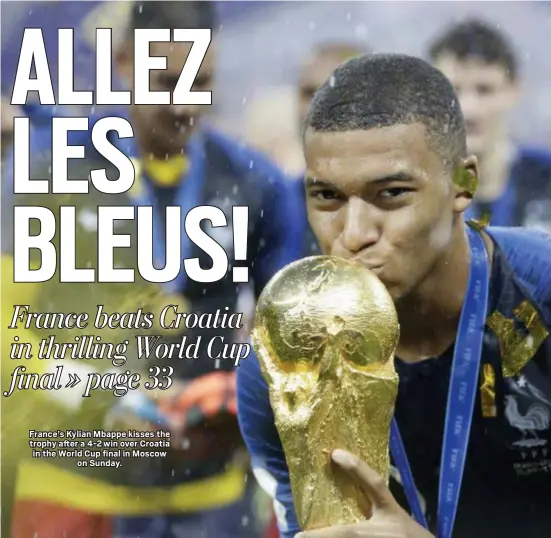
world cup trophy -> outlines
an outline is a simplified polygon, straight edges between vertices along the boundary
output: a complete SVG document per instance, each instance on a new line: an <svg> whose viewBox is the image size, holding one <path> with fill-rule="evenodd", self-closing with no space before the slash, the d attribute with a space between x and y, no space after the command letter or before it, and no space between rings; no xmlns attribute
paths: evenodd
<svg viewBox="0 0 551 538"><path fill-rule="evenodd" d="M353 480L331 462L331 452L337 448L347 450L362 459L388 481L390 464L389 455L390 424L394 409L398 385L393 359L399 336L397 313L389 293L378 278L358 262L327 256L315 256L290 264L273 277L264 290L258 302L252 341L269 388L270 400L289 470L295 508L302 531L342 524L353 524L366 519L371 511L370 502Z"/></svg>

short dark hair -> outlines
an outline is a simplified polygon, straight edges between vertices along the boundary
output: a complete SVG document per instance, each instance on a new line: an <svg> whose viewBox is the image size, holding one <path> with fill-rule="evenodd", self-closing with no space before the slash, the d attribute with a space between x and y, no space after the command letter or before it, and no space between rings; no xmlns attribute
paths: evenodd
<svg viewBox="0 0 551 538"><path fill-rule="evenodd" d="M464 122L457 95L447 78L437 69L419 58L395 54L373 54L352 59L334 71L333 76L318 90L313 99L304 125L316 131L339 132L370 129L401 124L422 123L425 127L431 144L447 164L454 165L466 155L466 138Z"/></svg>
<svg viewBox="0 0 551 538"><path fill-rule="evenodd" d="M216 30L219 26L215 3L206 1L187 1L156 1L134 2L131 12L128 30L132 32L136 29L192 29L196 28Z"/></svg>
<svg viewBox="0 0 551 538"><path fill-rule="evenodd" d="M476 59L481 60L488 64L498 65L504 68L511 80L516 80L518 73L518 66L517 59L509 39L499 30L480 20L471 19L452 26L433 42L429 49L429 55L432 61L436 60L439 56L448 53L460 60Z"/></svg>

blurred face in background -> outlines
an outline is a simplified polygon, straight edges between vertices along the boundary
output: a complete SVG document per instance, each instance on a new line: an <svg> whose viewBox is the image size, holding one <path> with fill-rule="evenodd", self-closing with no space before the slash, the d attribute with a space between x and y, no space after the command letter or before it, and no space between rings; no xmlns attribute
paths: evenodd
<svg viewBox="0 0 551 538"><path fill-rule="evenodd" d="M148 150L154 153L157 158L182 153L202 114L205 110L206 105L137 105L132 108L133 125L142 144L146 141ZM167 69L150 71L150 91L167 91L172 93L176 86L193 43L158 43L151 43L151 56L161 56L167 58ZM215 55L214 46L212 42L197 74L192 91L212 91ZM120 77L125 80L129 88L133 88L133 79L134 71L133 66L132 45L127 45L118 56L117 63Z"/></svg>
<svg viewBox="0 0 551 538"><path fill-rule="evenodd" d="M507 128L508 114L517 102L518 92L517 83L511 79L504 66L497 64L489 64L478 58L460 59L450 54L443 54L435 59L434 65L443 72L453 85L459 98L466 125L468 150L481 157L492 151L495 144L502 140Z"/></svg>

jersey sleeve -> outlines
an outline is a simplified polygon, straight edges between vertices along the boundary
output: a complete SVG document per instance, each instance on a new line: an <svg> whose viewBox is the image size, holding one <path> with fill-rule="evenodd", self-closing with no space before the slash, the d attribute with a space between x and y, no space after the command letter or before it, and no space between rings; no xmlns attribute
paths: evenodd
<svg viewBox="0 0 551 538"><path fill-rule="evenodd" d="M253 275L257 297L266 284L280 269L301 258L303 232L302 227L302 214L305 210L289 179L277 172L273 171L267 175L268 180L265 187L261 236L263 240L259 249Z"/></svg>
<svg viewBox="0 0 551 538"><path fill-rule="evenodd" d="M542 230L527 228L507 228L491 227L486 229L487 233L497 242L514 274L541 314L546 326L551 329L551 234Z"/></svg>
<svg viewBox="0 0 551 538"><path fill-rule="evenodd" d="M262 488L273 500L274 508L281 538L292 538L300 531L294 508L289 475L284 453L275 425L273 413L269 401L268 387L262 376L259 364L255 356L251 353L247 359L241 363L237 373L237 394L238 416L240 428L251 458L254 475Z"/></svg>
<svg viewBox="0 0 551 538"><path fill-rule="evenodd" d="M208 137L228 155L244 179L248 189L261 190L261 217L255 224L255 235L259 238L252 261L252 276L257 297L270 279L282 268L300 258L302 253L304 210L302 201L291 180L265 156L258 152L235 142L217 132L207 129Z"/></svg>

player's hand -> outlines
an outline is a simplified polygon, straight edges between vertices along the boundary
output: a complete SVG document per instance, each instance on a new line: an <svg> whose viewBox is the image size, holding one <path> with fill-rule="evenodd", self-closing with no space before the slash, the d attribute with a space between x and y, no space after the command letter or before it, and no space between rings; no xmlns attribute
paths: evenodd
<svg viewBox="0 0 551 538"><path fill-rule="evenodd" d="M164 408L167 405L163 402L170 402L178 399L183 392L189 384L189 381L184 381L177 379L172 379L172 383L168 389L162 389L158 388L147 390L147 394L149 398L157 404Z"/></svg>
<svg viewBox="0 0 551 538"><path fill-rule="evenodd" d="M149 391L142 389L129 392L118 401L105 416L104 422L104 426L107 430L118 431L130 430L143 431L154 431L158 429L169 429L170 424L168 418L160 410L157 403L154 399L150 398Z"/></svg>
<svg viewBox="0 0 551 538"><path fill-rule="evenodd" d="M161 396L157 401L160 411L169 419L172 444L177 449L181 449L185 452L182 457L194 459L223 458L233 453L240 440L240 436L237 422L235 372L226 372L216 371L199 377L181 386L181 390L165 398Z"/></svg>
<svg viewBox="0 0 551 538"><path fill-rule="evenodd" d="M429 532L413 520L401 507L394 498L383 478L379 475L364 462L344 450L335 450L332 455L332 460L351 475L357 482L372 504L372 517L367 521L352 525L335 526L323 529L301 532L294 538L435 538Z"/></svg>

